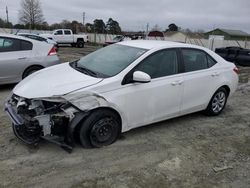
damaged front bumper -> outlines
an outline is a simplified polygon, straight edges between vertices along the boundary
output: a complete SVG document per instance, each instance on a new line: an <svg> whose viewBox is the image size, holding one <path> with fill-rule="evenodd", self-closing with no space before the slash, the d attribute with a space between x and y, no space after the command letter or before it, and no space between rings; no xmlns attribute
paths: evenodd
<svg viewBox="0 0 250 188"><path fill-rule="evenodd" d="M74 140L74 131L77 126L88 113L87 112L83 112L75 108L68 104L64 104L58 103L39 100L29 100L13 95L5 102L5 110L12 121L13 131L17 138L26 144L31 145L37 145L41 139L57 144L68 152L72 152L75 143Z"/></svg>

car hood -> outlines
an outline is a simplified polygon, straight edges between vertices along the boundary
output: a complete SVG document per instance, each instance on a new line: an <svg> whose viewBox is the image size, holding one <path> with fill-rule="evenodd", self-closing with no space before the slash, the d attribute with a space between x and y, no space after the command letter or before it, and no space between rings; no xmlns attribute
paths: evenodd
<svg viewBox="0 0 250 188"><path fill-rule="evenodd" d="M26 78L22 81L14 88L13 93L19 96L30 99L33 98L41 98L61 96L72 92L81 89L94 85L104 80L100 78L96 78L89 76L74 69L67 62L62 64L46 68L31 75Z"/></svg>

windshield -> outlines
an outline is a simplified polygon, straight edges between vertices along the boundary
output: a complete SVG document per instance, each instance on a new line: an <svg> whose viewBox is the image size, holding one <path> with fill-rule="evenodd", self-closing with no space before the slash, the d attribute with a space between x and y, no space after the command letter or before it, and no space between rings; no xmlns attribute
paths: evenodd
<svg viewBox="0 0 250 188"><path fill-rule="evenodd" d="M126 68L127 67L134 61L147 51L146 49L137 48L123 45L115 44L114 44L96 51L80 59L75 67L79 68L77 70L81 69L90 70L88 71L94 73L99 77L111 77L116 75Z"/></svg>

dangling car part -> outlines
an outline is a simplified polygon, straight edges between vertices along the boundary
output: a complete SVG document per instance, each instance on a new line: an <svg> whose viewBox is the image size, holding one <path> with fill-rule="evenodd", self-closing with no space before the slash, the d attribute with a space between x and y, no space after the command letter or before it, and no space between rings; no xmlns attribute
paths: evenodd
<svg viewBox="0 0 250 188"><path fill-rule="evenodd" d="M16 136L22 141L26 144L31 145L37 145L41 139L47 140L60 146L67 151L71 152L74 145L74 137L73 133L76 126L88 113L79 112L77 109L66 103L45 101L46 100L30 100L19 97L13 94L9 100L5 103L5 109L12 121L13 131Z"/></svg>

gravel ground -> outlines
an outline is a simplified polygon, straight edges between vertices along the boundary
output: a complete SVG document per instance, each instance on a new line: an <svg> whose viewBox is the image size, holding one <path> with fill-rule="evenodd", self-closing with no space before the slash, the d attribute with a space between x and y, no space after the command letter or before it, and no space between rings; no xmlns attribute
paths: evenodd
<svg viewBox="0 0 250 188"><path fill-rule="evenodd" d="M121 139L112 145L101 149L83 149L78 145L70 155L55 145L46 142L42 143L36 148L29 148L18 141L15 137L10 126L10 122L4 112L0 110L0 187L104 187L124 188L129 187L137 188L152 187L210 187L231 187L244 188L250 186L250 81L250 68L241 68L241 83L238 90L230 100L224 112L219 117L207 117L199 113L189 115L136 129L124 134ZM97 47L87 46L83 49L71 48L60 48L59 55L62 61L73 60L92 51ZM0 86L0 101L1 107L14 85Z"/></svg>

